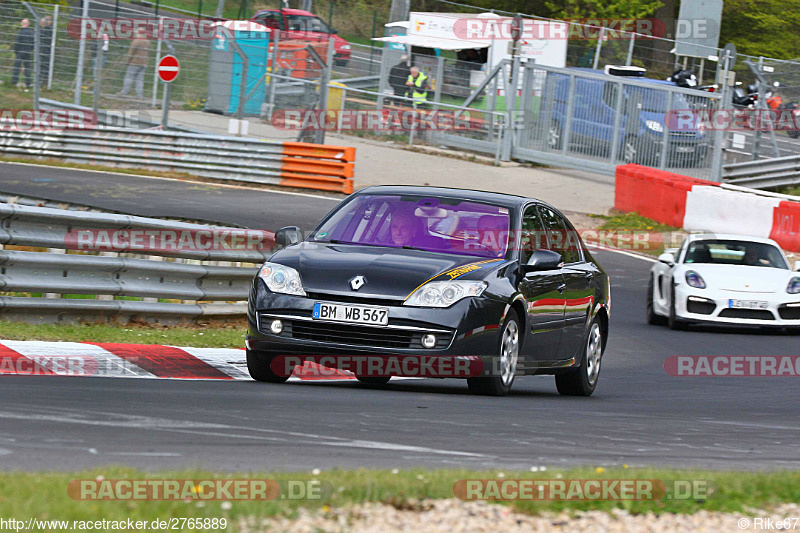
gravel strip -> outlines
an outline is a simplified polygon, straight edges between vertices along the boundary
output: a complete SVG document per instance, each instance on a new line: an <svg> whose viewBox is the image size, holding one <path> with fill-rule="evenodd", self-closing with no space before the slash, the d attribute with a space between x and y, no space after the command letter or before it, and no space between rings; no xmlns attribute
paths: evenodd
<svg viewBox="0 0 800 533"><path fill-rule="evenodd" d="M623 510L576 512L571 516L568 512L546 514L535 516L517 513L505 506L480 502L466 502L454 499L420 501L404 505L402 509L382 503L365 503L339 509L309 511L301 508L297 519L278 518L262 519L251 517L239 520L238 529L244 532L267 531L303 533L327 532L331 533L398 532L464 533L533 532L567 531L571 533L592 532L714 532L761 531L766 527L756 527L754 519L760 517L774 520L800 516L800 504L784 504L771 511L750 510L753 516L737 513L700 511L694 514L632 515ZM791 520L783 530L800 531L800 524Z"/></svg>

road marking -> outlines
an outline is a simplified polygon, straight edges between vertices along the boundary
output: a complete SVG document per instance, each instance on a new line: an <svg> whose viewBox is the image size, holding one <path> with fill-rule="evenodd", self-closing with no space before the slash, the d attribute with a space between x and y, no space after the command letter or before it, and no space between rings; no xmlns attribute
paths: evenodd
<svg viewBox="0 0 800 533"><path fill-rule="evenodd" d="M16 165L29 166L52 169L107 174L125 176L131 176L141 178L178 182L238 189L263 191L273 193L328 200L330 201L341 202L342 198L331 197L306 193L251 187L239 185L179 179L160 176L141 175L132 173L122 172L114 172L99 170L75 168L63 167L31 163L27 163L0 161L0 163L8 165Z"/></svg>

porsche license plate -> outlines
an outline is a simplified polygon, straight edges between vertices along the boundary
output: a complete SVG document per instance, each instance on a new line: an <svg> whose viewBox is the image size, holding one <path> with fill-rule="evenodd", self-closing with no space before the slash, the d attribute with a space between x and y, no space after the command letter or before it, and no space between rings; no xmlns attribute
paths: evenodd
<svg viewBox="0 0 800 533"><path fill-rule="evenodd" d="M754 309L767 309L768 305L768 301L746 300L741 300L729 299L729 308Z"/></svg>
<svg viewBox="0 0 800 533"><path fill-rule="evenodd" d="M313 309L312 319L371 325L388 325L389 312L388 308L367 307L363 306L325 303L315 302Z"/></svg>

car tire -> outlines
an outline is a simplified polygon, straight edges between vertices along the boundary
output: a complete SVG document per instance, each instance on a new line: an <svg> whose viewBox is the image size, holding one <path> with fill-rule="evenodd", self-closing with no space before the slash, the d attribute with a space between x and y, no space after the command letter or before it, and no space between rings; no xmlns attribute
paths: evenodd
<svg viewBox="0 0 800 533"><path fill-rule="evenodd" d="M515 310L510 308L498 337L499 367L500 375L487 377L475 377L466 379L470 393L478 395L495 396L504 396L508 394L515 378L521 340L519 319ZM491 372L495 373L494 363Z"/></svg>
<svg viewBox="0 0 800 533"><path fill-rule="evenodd" d="M670 329L675 330L686 330L687 324L678 318L676 314L675 303L675 293L674 282L671 287L670 300L670 310L667 322Z"/></svg>
<svg viewBox="0 0 800 533"><path fill-rule="evenodd" d="M387 384L390 380L392 376L356 376L357 380L363 383L373 385L382 385Z"/></svg>
<svg viewBox="0 0 800 533"><path fill-rule="evenodd" d="M555 375L556 386L559 394L571 396L590 396L595 390L599 377L604 346L603 331L598 319L593 319L590 325L579 367L567 373Z"/></svg>
<svg viewBox="0 0 800 533"><path fill-rule="evenodd" d="M276 374L270 365L276 356L267 354L253 350L246 350L246 358L248 371L251 377L256 381L272 383L283 383L288 380L289 375L283 376Z"/></svg>
<svg viewBox="0 0 800 533"><path fill-rule="evenodd" d="M787 131L787 135L791 138L794 139L798 139L796 138L800 137L800 131L796 130L790 130L792 131Z"/></svg>
<svg viewBox="0 0 800 533"><path fill-rule="evenodd" d="M654 310L654 279L652 274L651 274L648 282L646 311L647 323L651 325L663 325L666 321L665 317L656 314Z"/></svg>
<svg viewBox="0 0 800 533"><path fill-rule="evenodd" d="M553 120L548 131L547 144L548 149L553 150L560 150L562 147L562 143L563 139L562 134L562 129L560 124L557 120Z"/></svg>
<svg viewBox="0 0 800 533"><path fill-rule="evenodd" d="M345 67L348 65L349 61L350 60L336 60L335 58L334 63L335 66Z"/></svg>

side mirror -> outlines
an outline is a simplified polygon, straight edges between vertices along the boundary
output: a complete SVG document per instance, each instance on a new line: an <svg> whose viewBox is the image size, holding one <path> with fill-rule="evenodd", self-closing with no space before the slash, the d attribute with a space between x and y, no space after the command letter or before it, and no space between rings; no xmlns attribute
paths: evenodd
<svg viewBox="0 0 800 533"><path fill-rule="evenodd" d="M796 271L800 271L800 261L795 261L794 266L794 270Z"/></svg>
<svg viewBox="0 0 800 533"><path fill-rule="evenodd" d="M675 258L673 254L671 253L662 253L662 254L658 256L658 261L663 263L666 264L671 267L674 266L675 262Z"/></svg>
<svg viewBox="0 0 800 533"><path fill-rule="evenodd" d="M561 254L550 250L540 249L534 251L528 261L527 264L522 266L522 273L527 274L532 272L554 270L560 268L563 263Z"/></svg>
<svg viewBox="0 0 800 533"><path fill-rule="evenodd" d="M277 230L275 234L275 242L277 247L286 247L297 243L302 240L301 231L298 226L289 226Z"/></svg>

